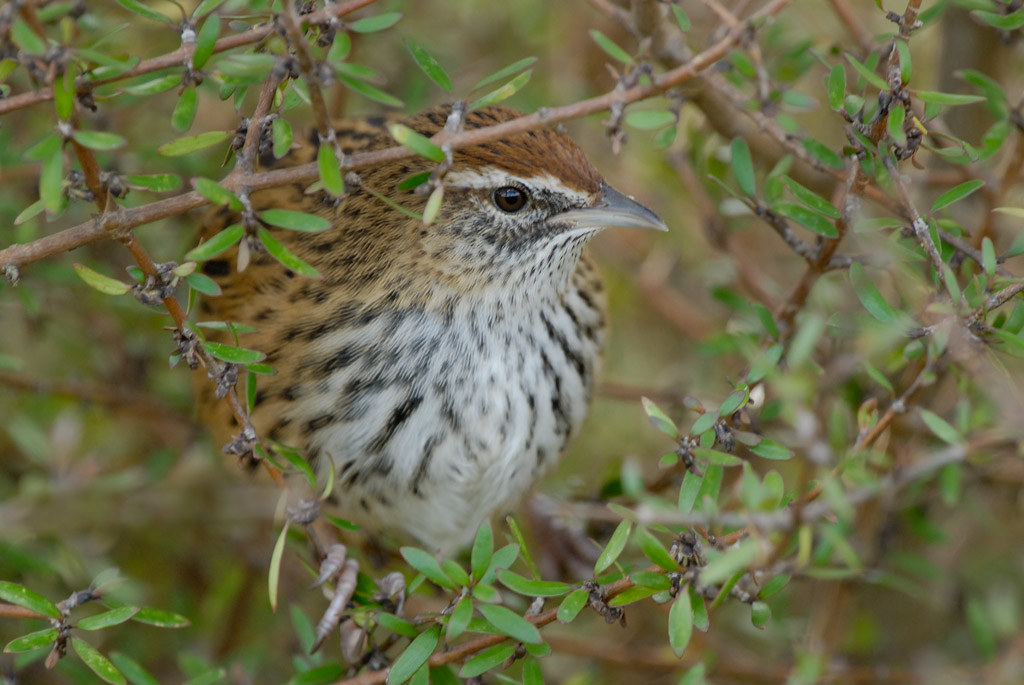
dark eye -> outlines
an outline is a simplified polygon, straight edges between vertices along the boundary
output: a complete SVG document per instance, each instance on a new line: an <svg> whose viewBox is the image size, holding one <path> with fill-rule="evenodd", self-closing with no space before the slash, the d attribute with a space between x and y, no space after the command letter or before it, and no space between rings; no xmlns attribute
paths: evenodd
<svg viewBox="0 0 1024 685"><path fill-rule="evenodd" d="M492 200L496 207L504 212L511 213L516 213L525 207L528 201L528 195L523 189L513 186L505 186L495 190L492 195Z"/></svg>

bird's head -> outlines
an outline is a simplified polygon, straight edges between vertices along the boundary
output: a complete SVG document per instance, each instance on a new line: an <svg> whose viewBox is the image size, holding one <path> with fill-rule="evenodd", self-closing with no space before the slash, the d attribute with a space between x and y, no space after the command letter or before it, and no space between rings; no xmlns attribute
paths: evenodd
<svg viewBox="0 0 1024 685"><path fill-rule="evenodd" d="M559 271L567 279L587 241L600 230L612 226L668 230L660 218L647 208L607 185L576 143L565 134L547 129L519 133L505 138L455 150L452 166L444 176L444 198L435 224L417 229L424 255L446 274L481 277L503 284L511 276L525 278ZM521 116L517 111L501 106L490 106L464 114L464 129L479 129ZM451 109L446 106L430 109L405 123L423 135L432 136L444 126ZM426 160L404 160L402 177L431 168ZM393 186L389 197L404 205L412 206L412 191L399 192ZM421 211L422 199L414 205Z"/></svg>

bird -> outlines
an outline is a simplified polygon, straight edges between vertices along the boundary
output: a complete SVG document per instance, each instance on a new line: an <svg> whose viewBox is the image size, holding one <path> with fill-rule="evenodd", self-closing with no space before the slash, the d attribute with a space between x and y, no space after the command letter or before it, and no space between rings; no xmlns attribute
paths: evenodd
<svg viewBox="0 0 1024 685"><path fill-rule="evenodd" d="M317 270L321 278L309 278L289 270L264 251L253 249L241 270L237 246L201 266L223 291L200 304L203 319L247 324L256 330L239 336L239 344L262 351L277 374L259 377L251 421L259 436L300 449L322 474L329 459L335 472L335 512L368 530L405 534L434 551L449 552L469 542L484 519L512 508L555 462L585 421L606 338L605 296L598 271L584 248L605 227L668 230L657 214L607 184L576 143L561 131L540 128L455 150L444 175L441 209L431 225L394 207L422 214L427 200L401 183L415 174L434 171L437 164L419 156L388 162L350 174L343 200L298 184L256 192L249 198L256 213L272 207L309 212L330 220L330 229L313 233L264 226L281 244ZM373 117L335 124L337 139L345 155L393 147L389 118ZM206 381L197 398L202 416L223 440L238 430L237 422ZM461 125L467 130L495 125L522 116L515 110L498 104L464 112ZM428 138L444 128L453 106L441 104L400 122ZM239 214L223 206L204 218L200 236L205 240L239 220ZM271 166L299 164L317 159L316 138ZM212 331L210 339L231 343L229 334Z"/></svg>

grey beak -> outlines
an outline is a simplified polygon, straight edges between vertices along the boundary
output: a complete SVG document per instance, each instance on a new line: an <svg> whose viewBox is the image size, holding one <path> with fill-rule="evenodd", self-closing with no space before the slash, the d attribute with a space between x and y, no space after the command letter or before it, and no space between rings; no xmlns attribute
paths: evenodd
<svg viewBox="0 0 1024 685"><path fill-rule="evenodd" d="M568 210L550 217L549 221L573 224L581 228L591 228L596 229L614 227L634 228L667 231L668 228L661 218L649 209L606 184L602 184L600 197L592 206Z"/></svg>

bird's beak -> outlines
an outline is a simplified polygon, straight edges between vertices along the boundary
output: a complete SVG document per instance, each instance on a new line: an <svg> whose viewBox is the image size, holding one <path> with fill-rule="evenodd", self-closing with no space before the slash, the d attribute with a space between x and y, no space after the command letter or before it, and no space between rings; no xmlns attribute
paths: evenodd
<svg viewBox="0 0 1024 685"><path fill-rule="evenodd" d="M589 228L595 229L619 227L667 231L668 228L661 218L649 209L606 184L602 184L600 197L592 206L568 210L550 217L549 221L563 224L568 223L584 229Z"/></svg>

